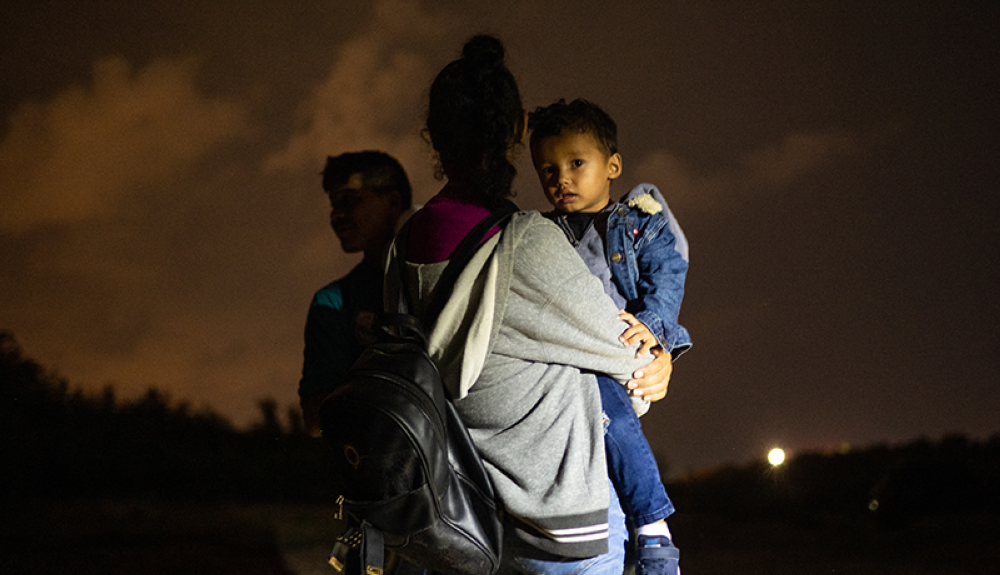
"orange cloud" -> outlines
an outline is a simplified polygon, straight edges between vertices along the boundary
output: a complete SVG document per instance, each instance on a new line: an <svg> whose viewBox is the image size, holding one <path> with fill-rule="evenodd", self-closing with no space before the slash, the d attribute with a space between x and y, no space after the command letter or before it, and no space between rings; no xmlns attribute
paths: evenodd
<svg viewBox="0 0 1000 575"><path fill-rule="evenodd" d="M245 108L232 102L211 99L199 93L195 86L195 67L192 61L159 60L134 73L123 58L104 59L95 65L93 83L88 87L72 86L45 103L24 103L9 117L9 132L0 144L0 186L5 192L0 198L0 230L17 234L43 225L71 223L105 217L115 212L119 200L144 185L155 183L188 166L221 143L246 133Z"/></svg>
<svg viewBox="0 0 1000 575"><path fill-rule="evenodd" d="M383 0L376 5L374 20L370 28L361 30L338 49L336 60L325 78L299 111L302 129L295 133L284 148L267 159L265 166L268 171L283 170L321 169L326 156L352 150L377 149L389 152L404 165L417 191L428 196L440 186L432 181L432 160L430 148L421 137L426 94L437 69L447 61L435 62L428 57L428 47L435 45L448 46L454 51L454 34L449 33L453 24L445 14L431 14L417 2L398 0Z"/></svg>
<svg viewBox="0 0 1000 575"><path fill-rule="evenodd" d="M825 168L861 147L860 138L844 132L826 131L810 133L792 133L785 136L780 143L762 147L745 154L737 163L738 167L711 174L700 174L693 171L677 156L666 150L659 150L645 155L636 165L634 173L639 180L654 183L663 190L671 204L691 210L703 211L718 207L720 203L734 199L734 194L745 194L747 190L754 190L758 193L769 193L784 189L805 177Z"/></svg>

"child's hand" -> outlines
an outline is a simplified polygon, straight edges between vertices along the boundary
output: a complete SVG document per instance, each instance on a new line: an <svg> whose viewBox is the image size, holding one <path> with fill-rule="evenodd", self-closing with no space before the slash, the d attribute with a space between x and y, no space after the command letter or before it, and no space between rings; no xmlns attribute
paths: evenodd
<svg viewBox="0 0 1000 575"><path fill-rule="evenodd" d="M641 343L635 357L640 357L659 344L646 325L637 320L633 315L620 309L618 319L628 322L630 327L620 336L619 341L623 343L626 347L634 344L638 342Z"/></svg>

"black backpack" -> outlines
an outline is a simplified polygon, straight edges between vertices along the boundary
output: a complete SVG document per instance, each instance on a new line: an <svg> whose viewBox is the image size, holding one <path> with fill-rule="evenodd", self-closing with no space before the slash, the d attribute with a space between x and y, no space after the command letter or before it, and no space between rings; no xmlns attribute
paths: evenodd
<svg viewBox="0 0 1000 575"><path fill-rule="evenodd" d="M366 348L337 389L323 403L319 412L323 437L331 452L334 480L350 529L339 538L330 562L337 568L369 575L381 575L384 549L418 566L453 575L492 575L500 565L502 530L492 485L474 446L447 393L438 370L428 355L423 326L431 328L451 293L456 278L473 255L487 231L508 218L517 209L512 204L490 216L473 229L456 250L437 285L422 321L408 313L405 283L401 277L399 313L384 313L377 330L377 341ZM397 271L402 273L409 224L397 235Z"/></svg>

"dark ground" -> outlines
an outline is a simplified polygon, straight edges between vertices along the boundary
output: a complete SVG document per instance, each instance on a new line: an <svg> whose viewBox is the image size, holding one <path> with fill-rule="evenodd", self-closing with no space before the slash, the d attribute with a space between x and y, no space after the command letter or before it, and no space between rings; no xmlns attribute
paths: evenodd
<svg viewBox="0 0 1000 575"><path fill-rule="evenodd" d="M0 572L15 574L214 574L335 575L335 571L324 563L332 542L331 509L319 506L270 504L253 506L173 504L135 501L59 503L35 502L4 513ZM935 574L1000 575L1000 546L995 542L1000 530L1000 518L992 514L924 517L902 528L885 528L858 521L816 516L777 520L733 519L714 514L675 514L670 525L682 552L683 575Z"/></svg>
<svg viewBox="0 0 1000 575"><path fill-rule="evenodd" d="M165 575L197 574L288 575L294 573L286 567L271 526L253 520L236 508L148 502L40 502L26 503L4 513L0 557L0 572L13 575L55 574L92 575L140 574Z"/></svg>
<svg viewBox="0 0 1000 575"><path fill-rule="evenodd" d="M860 575L958 574L971 575L1000 575L1000 546L995 542L1000 530L1000 518L991 515L941 516L924 518L904 528L886 530L869 524L818 517L764 521L735 520L717 516L679 514L670 520L672 530L682 553L683 575L731 575L742 574L781 575L841 574Z"/></svg>

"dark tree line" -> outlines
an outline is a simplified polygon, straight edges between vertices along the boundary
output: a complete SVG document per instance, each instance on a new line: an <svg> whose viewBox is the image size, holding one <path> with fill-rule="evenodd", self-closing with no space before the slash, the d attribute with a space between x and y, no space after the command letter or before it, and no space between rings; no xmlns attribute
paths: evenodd
<svg viewBox="0 0 1000 575"><path fill-rule="evenodd" d="M864 519L886 527L900 527L926 516L1000 512L1000 434L984 441L973 441L962 435L948 435L936 441L923 438L898 446L878 445L836 453L802 453L774 468L763 460L742 466L728 466L682 480L669 485L671 496L680 508L749 518L770 517L778 518L830 516L850 520Z"/></svg>
<svg viewBox="0 0 1000 575"><path fill-rule="evenodd" d="M71 387L66 380L26 357L10 332L0 330L0 455L7 471L0 473L0 496L15 501L21 498L138 497L182 499L192 501L235 501L330 502L337 496L327 488L329 471L322 442L305 435L297 407L284 412L273 398L259 401L260 421L248 431L238 431L213 411L193 411L187 403L174 404L165 393L152 388L137 401L119 402L111 388L92 396ZM872 518L885 525L900 525L931 513L1000 512L1000 434L980 443L955 434L936 441L923 438L902 446L879 445L837 453L801 453L775 469L763 461L741 466L728 466L673 482L667 489L680 510L752 517L828 514Z"/></svg>
<svg viewBox="0 0 1000 575"><path fill-rule="evenodd" d="M326 501L336 497L326 489L323 444L305 435L296 409L290 409L283 424L276 400L260 401L261 419L250 431L238 431L219 415L210 411L193 411L188 403L173 403L167 394L152 388L135 401L119 401L110 387L95 395L71 388L67 381L26 357L10 331L0 331L0 456L7 470L0 475L0 493L10 501L26 498L143 497L209 501Z"/></svg>

